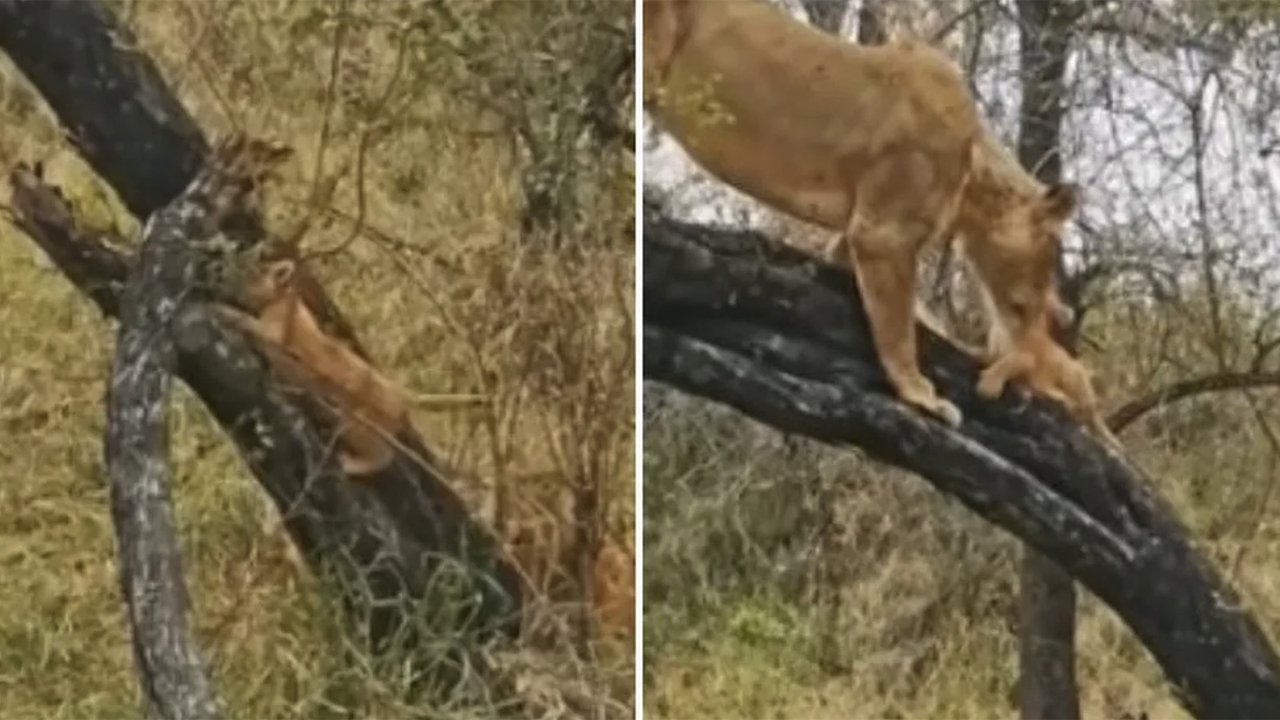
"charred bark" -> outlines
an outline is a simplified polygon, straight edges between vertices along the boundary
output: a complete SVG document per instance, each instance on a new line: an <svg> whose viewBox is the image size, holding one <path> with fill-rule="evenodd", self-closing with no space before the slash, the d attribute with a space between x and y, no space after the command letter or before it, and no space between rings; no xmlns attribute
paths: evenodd
<svg viewBox="0 0 1280 720"><path fill-rule="evenodd" d="M219 717L205 663L190 636L187 618L190 604L184 578L169 489L166 413L171 377L176 365L177 352L171 329L188 296L196 266L184 240L199 218L190 216L181 204L158 213L147 226L137 264L127 280L120 302L120 327L106 402L107 423L104 452L120 566L120 579L131 631L133 653L149 715L169 719Z"/></svg>
<svg viewBox="0 0 1280 720"><path fill-rule="evenodd" d="M1190 712L1202 717L1270 717L1280 715L1280 662L1256 621L1242 609L1221 577L1193 547L1185 529L1139 471L1092 439L1055 404L1021 397L1013 387L996 401L984 402L975 393L978 364L920 327L923 367L938 389L965 412L965 423L955 432L893 400L876 358L861 305L848 273L749 232L712 229L665 219L657 208L647 205L644 220L644 377L733 407L784 432L801 433L830 444L858 447L875 458L909 469L1056 562L1115 610L1152 654Z"/></svg>
<svg viewBox="0 0 1280 720"><path fill-rule="evenodd" d="M444 601L442 597L429 597L434 577L444 570L469 577L478 602L458 624L458 632L485 635L497 629L517 631L520 596L518 574L502 557L491 534L470 519L465 506L433 464L431 452L414 435L398 438L405 445L392 465L362 482L348 482L334 463L329 421L319 412L278 389L254 350L237 334L216 323L202 303L186 302L169 321L176 342L176 369L228 434L282 515L284 525L309 565L321 575L338 579L345 600L376 648L419 625L422 600ZM22 167L11 173L18 223L74 284L92 298L106 316L121 314L126 277L134 261L79 228L59 192Z"/></svg>

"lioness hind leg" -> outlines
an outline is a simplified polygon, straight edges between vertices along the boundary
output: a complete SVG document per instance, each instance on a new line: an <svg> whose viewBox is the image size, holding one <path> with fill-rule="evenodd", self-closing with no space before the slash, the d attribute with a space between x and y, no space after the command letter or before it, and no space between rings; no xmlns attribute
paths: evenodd
<svg viewBox="0 0 1280 720"><path fill-rule="evenodd" d="M916 352L914 284L917 248L922 243L893 224L874 225L860 221L856 211L843 237L860 290L877 354L889 380L901 400L925 411L953 427L959 426L963 417L955 405L938 396L933 385L920 371Z"/></svg>

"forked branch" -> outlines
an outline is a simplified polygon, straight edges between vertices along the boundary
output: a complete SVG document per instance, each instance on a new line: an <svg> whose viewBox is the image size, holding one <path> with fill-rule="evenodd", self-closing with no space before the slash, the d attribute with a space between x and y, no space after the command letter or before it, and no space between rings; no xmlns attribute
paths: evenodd
<svg viewBox="0 0 1280 720"><path fill-rule="evenodd" d="M428 593L433 575L454 566L476 575L480 604L465 625L483 633L495 627L516 629L520 599L516 570L499 556L492 537L469 518L465 505L433 466L406 455L365 483L346 482L334 460L327 426L298 408L277 389L259 358L242 338L213 320L202 304L189 304L173 318L178 375L207 406L280 511L288 532L310 565L321 574L339 579L347 592L345 597L377 645L414 624L415 607ZM79 227L61 193L23 166L9 174L14 190L13 206L19 225L74 284L94 301L106 316L119 315L123 288L133 260ZM431 459L431 453L414 437L406 437L413 455Z"/></svg>
<svg viewBox="0 0 1280 720"><path fill-rule="evenodd" d="M279 510L290 535L314 570L339 580L344 598L376 647L396 638L410 639L421 622L424 600L436 610L446 606L436 595L448 589L469 589L458 610L470 611L448 630L485 634L497 628L517 631L521 604L517 571L503 558L491 533L470 517L464 503L442 475L425 443L412 431L399 439L403 449L391 466L361 484L346 482L333 461L325 418L281 394L255 354L236 333L229 333L196 303L175 316L176 373L196 393L234 443ZM192 179L207 154L208 143L148 58L133 46L130 34L100 2L0 0L0 47L42 95L83 155L142 220L172 201ZM61 194L31 171L20 167L11 174L17 221L68 278L108 315L117 315L127 275L135 260L80 227ZM318 283L306 301L319 307L337 336L360 348ZM461 573L473 582L439 582L441 572Z"/></svg>

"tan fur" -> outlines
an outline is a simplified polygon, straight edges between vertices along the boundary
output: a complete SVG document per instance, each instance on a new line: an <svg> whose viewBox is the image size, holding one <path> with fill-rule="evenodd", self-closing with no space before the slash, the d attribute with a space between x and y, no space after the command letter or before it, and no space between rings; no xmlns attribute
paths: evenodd
<svg viewBox="0 0 1280 720"><path fill-rule="evenodd" d="M255 338L272 359L274 367L290 382L315 392L335 409L342 424L339 437L342 449L342 467L349 476L367 475L386 467L395 456L391 440L408 426L407 404L401 392L366 361L341 342L324 333L294 286L295 262L283 259L270 264L246 284L243 297L253 314L224 309L224 316Z"/></svg>
<svg viewBox="0 0 1280 720"><path fill-rule="evenodd" d="M655 119L704 169L733 187L791 216L840 232L861 290L880 361L900 398L954 425L961 421L957 407L940 397L918 368L913 317L916 256L926 244L960 234L970 260L991 293L999 324L1010 337L1019 338L1061 308L1054 281L1061 226L1076 204L1071 186L1045 187L1028 175L984 127L960 69L941 52L919 43L857 46L808 27L762 0L644 0L645 104Z"/></svg>
<svg viewBox="0 0 1280 720"><path fill-rule="evenodd" d="M627 549L607 539L596 558L593 569L593 593L596 612L602 636L612 638L633 638L635 621L635 566L633 554Z"/></svg>
<svg viewBox="0 0 1280 720"><path fill-rule="evenodd" d="M1036 393L1059 402L1078 420L1083 423L1100 439L1116 450L1123 448L1106 423L1092 385L1090 374L1086 367L1050 338L1046 330L1025 335L1022 341L1000 355L999 359L984 370L979 379L977 390L981 396L991 399L999 396L1008 382L1023 378Z"/></svg>
<svg viewBox="0 0 1280 720"><path fill-rule="evenodd" d="M526 585L533 593L545 595L555 600L573 600L576 572L573 563L571 501L564 485L559 483L545 484L548 479L561 479L554 475L526 477L519 485L519 495L515 500L513 516L504 531L505 544L508 553L522 572ZM617 639L632 638L634 629L634 562L631 550L606 535L592 564L590 581L592 586L593 610L602 638Z"/></svg>

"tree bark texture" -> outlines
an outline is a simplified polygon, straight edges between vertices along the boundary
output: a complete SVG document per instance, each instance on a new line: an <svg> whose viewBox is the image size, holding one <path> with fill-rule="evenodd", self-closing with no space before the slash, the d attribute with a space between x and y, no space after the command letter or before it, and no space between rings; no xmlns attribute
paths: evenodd
<svg viewBox="0 0 1280 720"><path fill-rule="evenodd" d="M271 380L259 358L237 333L225 331L199 302L176 309L172 322L177 373L196 393L229 435L283 516L285 526L311 567L342 582L344 601L355 610L375 647L397 638L413 637L427 610L437 617L454 582L443 582L443 573L468 577L464 615L454 618L460 646L470 643L470 633L518 632L521 601L518 573L502 555L492 534L469 516L463 501L449 486L432 453L414 431L401 434L394 463L359 483L347 482L332 460L330 422L304 399L284 396ZM192 179L207 154L209 145L147 58L131 49L128 35L98 2L70 0L0 0L0 47L40 91L93 167L114 187L134 213L143 218L172 201ZM123 287L136 260L81 230L60 193L21 166L12 173L14 204L21 225L69 278L108 315L120 314ZM319 286L320 319L332 314L341 328L347 325Z"/></svg>
<svg viewBox="0 0 1280 720"><path fill-rule="evenodd" d="M166 719L211 718L220 716L205 664L191 638L187 619L190 603L185 583L169 488L166 410L177 350L170 330L193 282L197 264L187 248L187 237L194 233L203 216L183 201L155 214L144 232L143 245L120 299L120 326L107 397L107 422L104 452L120 566L120 579L130 626L133 650L148 714Z"/></svg>
<svg viewBox="0 0 1280 720"><path fill-rule="evenodd" d="M1077 593L1071 577L1047 557L1025 547L1019 570L1019 674L1017 682L1017 702L1022 720L1076 720L1080 713L1075 667L1075 644ZM1069 3L1058 0L1020 0L1017 5L1020 35L1021 92L1020 127L1017 150L1020 162L1045 184L1062 180L1060 137L1064 113L1063 83L1072 25ZM1081 315L1081 297L1064 293L1064 301L1075 313L1074 325L1060 339L1074 356ZM1059 277L1065 280L1065 270L1059 258ZM1060 288L1076 287L1071 283L1059 282Z"/></svg>
<svg viewBox="0 0 1280 720"><path fill-rule="evenodd" d="M1204 717L1280 717L1280 661L1256 621L1242 609L1221 577L1192 546L1185 528L1138 470L1094 440L1053 403L1023 396L1014 385L995 401L983 402L974 391L979 364L920 327L922 365L939 390L966 414L962 427L955 432L894 400L876 357L859 297L849 274L751 232L714 229L671 220L646 202L644 221L644 377L733 407L784 432L801 433L834 445L859 447L871 456L913 471L1056 562L1115 610L1152 654L1191 713Z"/></svg>
<svg viewBox="0 0 1280 720"><path fill-rule="evenodd" d="M168 87L152 60L137 49L136 39L99 0L0 0L0 47L43 96L88 164L115 189L126 206L136 217L145 218L177 196L197 172L208 148L200 129Z"/></svg>

